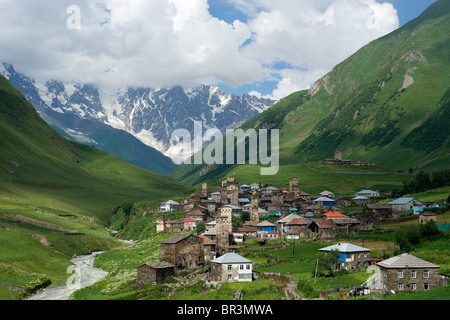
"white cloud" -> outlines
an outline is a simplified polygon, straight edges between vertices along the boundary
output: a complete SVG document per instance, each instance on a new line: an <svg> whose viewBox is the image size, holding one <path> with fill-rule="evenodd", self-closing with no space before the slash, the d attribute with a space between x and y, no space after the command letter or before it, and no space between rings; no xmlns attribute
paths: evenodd
<svg viewBox="0 0 450 320"><path fill-rule="evenodd" d="M237 21L229 24L209 14L207 0L80 0L75 3L81 8L81 21L80 30L69 30L65 22L69 17L66 8L74 4L74 0L0 0L0 60L12 63L19 71L39 79L56 79L83 83L90 82L104 87L117 88L128 86L163 87L177 84L191 87L201 84L216 84L221 82L233 87L275 78L280 80L278 87L273 93L274 97L280 98L297 90L307 88L316 80L363 45L397 28L399 23L395 9L389 4L380 4L372 0L304 0L300 1L284 0L228 0L250 16L247 24ZM273 66L282 61L287 66L282 69ZM111 66L115 66L116 72L104 72Z"/></svg>

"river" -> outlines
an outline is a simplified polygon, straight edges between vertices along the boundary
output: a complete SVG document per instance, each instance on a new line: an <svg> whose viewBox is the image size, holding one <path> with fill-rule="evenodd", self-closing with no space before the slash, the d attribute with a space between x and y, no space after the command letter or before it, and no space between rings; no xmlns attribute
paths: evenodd
<svg viewBox="0 0 450 320"><path fill-rule="evenodd" d="M73 270L70 274L75 275L79 274L79 281L77 281L77 285L65 286L45 289L25 300L69 300L70 295L77 290L90 286L101 280L108 275L107 271L93 267L96 256L103 252L95 252L90 255L78 257L71 260L74 264L77 271Z"/></svg>

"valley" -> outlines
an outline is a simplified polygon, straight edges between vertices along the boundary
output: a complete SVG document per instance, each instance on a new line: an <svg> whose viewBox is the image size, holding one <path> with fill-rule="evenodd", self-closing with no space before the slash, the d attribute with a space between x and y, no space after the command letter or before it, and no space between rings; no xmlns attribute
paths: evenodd
<svg viewBox="0 0 450 320"><path fill-rule="evenodd" d="M226 93L215 85L201 85L190 88L179 86L153 88L145 87L101 88L94 84L46 79L32 79L7 62L0 63L0 300L18 300L50 297L64 300L243 301L330 300L449 300L450 254L449 250L450 192L450 59L450 1L438 0L417 18L354 52L306 90L293 92L277 102L254 92L240 95ZM280 155L276 175L261 174L269 164L251 160L257 151L250 148L251 140L244 140L244 152L234 140L227 145L225 134L180 165L174 164L183 146L193 147L197 122L202 122L201 132L211 129L267 132L271 147L279 141L279 150L271 150L267 157ZM66 290L75 265L87 265L95 280L79 290ZM214 157L234 151L228 164L207 163L202 154L218 144L223 146ZM403 270L410 278L389 270L399 260L413 263ZM172 136L179 129L193 140L175 142Z"/></svg>

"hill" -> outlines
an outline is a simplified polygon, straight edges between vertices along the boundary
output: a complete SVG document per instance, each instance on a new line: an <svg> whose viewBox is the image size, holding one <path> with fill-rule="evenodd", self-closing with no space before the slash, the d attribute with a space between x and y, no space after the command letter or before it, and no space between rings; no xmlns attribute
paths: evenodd
<svg viewBox="0 0 450 320"><path fill-rule="evenodd" d="M143 143L131 134L123 130L116 129L93 118L83 118L88 109L94 114L103 114L99 95L97 90L91 86L86 85L77 87L71 96L65 92L64 84L56 81L48 81L45 87L48 91L46 96L42 91L42 85L37 84L34 80L23 74L17 72L12 65L5 63L0 63L0 74L4 75L34 106L44 120L48 123L63 136L73 141L89 145L110 153L141 168L165 175L174 170L177 166L167 157L157 150ZM79 114L68 112L63 112L64 107L63 102L70 103L72 110L81 110Z"/></svg>
<svg viewBox="0 0 450 320"><path fill-rule="evenodd" d="M0 76L0 240L2 247L0 255L0 300L21 297L20 291L1 289L2 286L32 289L49 282L56 284L62 284L68 276L66 269L71 264L69 259L76 255L88 254L96 250L106 250L119 245L104 229L113 214L113 209L127 202L147 199L155 201L180 194L189 193L190 189L170 177L159 175L132 165L110 154L85 145L72 142L61 136L42 119L31 104L4 77Z"/></svg>
<svg viewBox="0 0 450 320"><path fill-rule="evenodd" d="M343 158L353 161L364 160L395 171L412 169L423 170L438 170L448 168L448 157L450 153L450 130L446 124L449 112L450 62L448 55L450 48L449 27L450 19L450 3L446 1L437 1L420 16L394 32L372 42L338 65L328 74L316 82L311 89L294 93L242 126L243 130L280 129L280 165L287 166L303 163L317 163L334 157L335 150L341 150ZM182 165L173 172L172 176L187 183L195 185L203 179L213 181L227 175L235 166Z"/></svg>

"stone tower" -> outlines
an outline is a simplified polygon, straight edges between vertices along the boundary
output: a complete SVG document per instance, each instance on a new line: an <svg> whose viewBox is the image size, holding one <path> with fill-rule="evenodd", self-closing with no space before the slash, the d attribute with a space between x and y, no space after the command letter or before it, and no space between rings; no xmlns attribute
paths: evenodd
<svg viewBox="0 0 450 320"><path fill-rule="evenodd" d="M251 204L250 219L251 221L255 221L259 223L259 199L257 196L253 196L251 199Z"/></svg>
<svg viewBox="0 0 450 320"><path fill-rule="evenodd" d="M219 253L224 253L228 252L228 249L230 245L230 235L232 231L232 209L227 207L222 207L220 216L216 217L216 229L217 245Z"/></svg>
<svg viewBox="0 0 450 320"><path fill-rule="evenodd" d="M204 198L208 197L208 185L207 183L203 183L202 186L202 197Z"/></svg>
<svg viewBox="0 0 450 320"><path fill-rule="evenodd" d="M290 179L289 190L289 194L291 197L298 198L300 197L299 180L298 178L292 178Z"/></svg>
<svg viewBox="0 0 450 320"><path fill-rule="evenodd" d="M160 216L158 217L157 218L157 233L161 233L165 231L164 220L164 216Z"/></svg>
<svg viewBox="0 0 450 320"><path fill-rule="evenodd" d="M229 204L228 199L227 181L225 180L223 181L222 182L222 186L220 190L220 205L223 206Z"/></svg>
<svg viewBox="0 0 450 320"><path fill-rule="evenodd" d="M336 151L335 154L335 161L342 161L342 152L340 151Z"/></svg>
<svg viewBox="0 0 450 320"><path fill-rule="evenodd" d="M230 201L231 204L237 206L239 205L239 188L236 186L234 185L230 185L232 186L228 187L228 190Z"/></svg>

